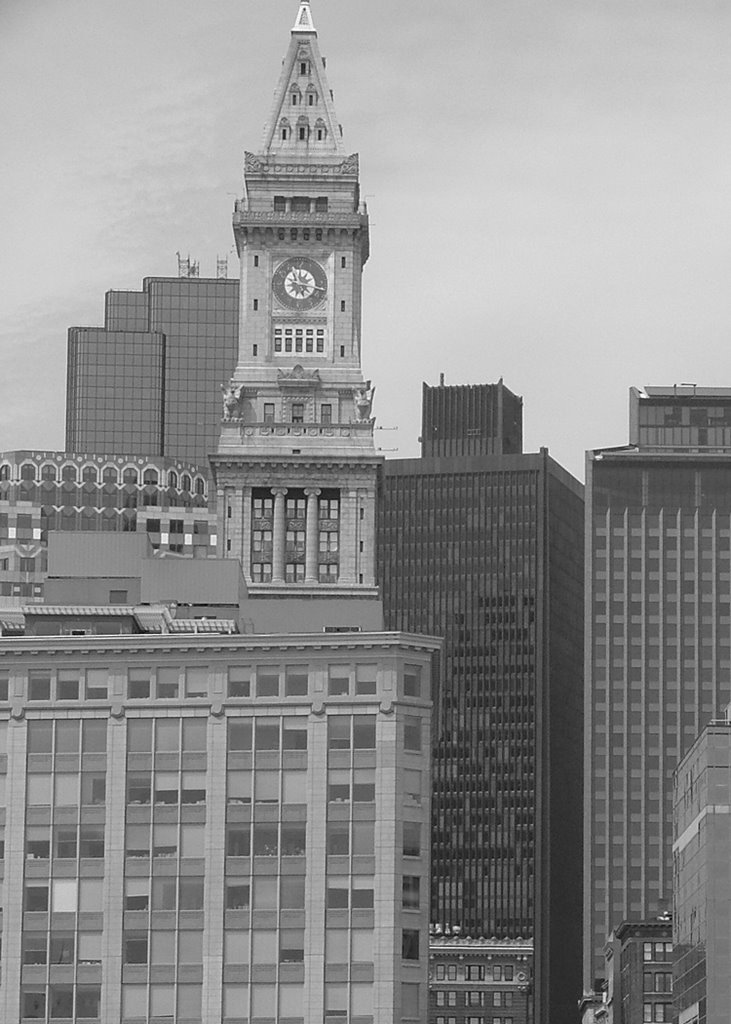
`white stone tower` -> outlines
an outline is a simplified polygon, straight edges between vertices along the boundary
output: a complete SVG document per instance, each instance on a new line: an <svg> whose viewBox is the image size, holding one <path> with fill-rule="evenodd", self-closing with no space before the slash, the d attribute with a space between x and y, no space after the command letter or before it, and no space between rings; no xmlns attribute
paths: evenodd
<svg viewBox="0 0 731 1024"><path fill-rule="evenodd" d="M221 555L240 558L251 596L361 597L375 599L375 483L380 458L374 449L371 382L364 380L361 365L361 276L369 251L368 214L359 194L358 156L346 155L308 0L301 1L260 154L245 153L244 195L235 205L233 228L241 264L239 357L235 374L223 392L223 418L219 449L211 460L218 491Z"/></svg>

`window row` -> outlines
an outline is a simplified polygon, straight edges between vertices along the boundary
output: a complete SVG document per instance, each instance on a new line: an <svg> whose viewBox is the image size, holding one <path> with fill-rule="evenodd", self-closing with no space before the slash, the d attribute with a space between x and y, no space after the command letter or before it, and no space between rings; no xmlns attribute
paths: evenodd
<svg viewBox="0 0 731 1024"><path fill-rule="evenodd" d="M445 990L437 990L434 994L434 1002L437 1007L456 1007L462 1004L466 1007L479 1007L508 1008L513 1006L514 998L514 993L510 991L467 991L463 993Z"/></svg>
<svg viewBox="0 0 731 1024"><path fill-rule="evenodd" d="M275 326L274 331L274 353L323 354L325 350L325 328L285 327ZM267 417L267 404L271 410L273 423L274 403L267 403L264 407L264 422L268 422Z"/></svg>
<svg viewBox="0 0 731 1024"><path fill-rule="evenodd" d="M32 463L23 463L20 468L19 477L21 481L41 481L55 483L61 482L68 483L115 484L153 486L166 486L202 496L206 494L207 484L203 477L192 477L187 473L180 474L173 470L165 471L149 468L140 473L137 469L130 467L121 470L117 467L107 466L100 470L93 466L84 466L79 476L78 467L64 464L59 475L57 466L45 463L38 474L38 467ZM6 464L0 467L0 481L10 480L12 471L10 466Z"/></svg>
<svg viewBox="0 0 731 1024"><path fill-rule="evenodd" d="M54 858L65 859L88 858L103 859L105 848L105 830L103 825L83 825L57 824L52 831L49 825L34 825L26 827L26 858L31 859L49 859L52 850Z"/></svg>
<svg viewBox="0 0 731 1024"><path fill-rule="evenodd" d="M95 1019L100 1018L101 992L101 985L87 985L51 984L47 989L34 986L26 986L23 991L21 1008L24 1019L76 1020Z"/></svg>
<svg viewBox="0 0 731 1024"><path fill-rule="evenodd" d="M487 980L500 981L512 981L514 977L514 965L497 965L487 966L483 964L466 964L464 968L464 980L481 981ZM462 974L462 965L438 963L435 967L435 980L457 980L458 974Z"/></svg>

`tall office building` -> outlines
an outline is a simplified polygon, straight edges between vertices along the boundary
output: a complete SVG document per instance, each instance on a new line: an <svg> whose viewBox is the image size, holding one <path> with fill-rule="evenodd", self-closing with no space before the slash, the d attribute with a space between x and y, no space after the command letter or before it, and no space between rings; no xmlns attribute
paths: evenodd
<svg viewBox="0 0 731 1024"><path fill-rule="evenodd" d="M580 917L581 824L583 508L581 485L550 458L545 448L539 453L388 461L383 470L379 532L379 564L387 626L445 637L442 688L436 708L432 865L432 921L461 927L466 935L534 940L535 1022L545 1024L570 1018L579 997Z"/></svg>
<svg viewBox="0 0 731 1024"><path fill-rule="evenodd" d="M602 950L609 934L624 920L650 920L670 909L672 897L672 773L705 724L728 703L731 656L731 390L679 386L630 389L630 444L624 448L590 451L587 461L585 836L585 985L588 990L602 970Z"/></svg>
<svg viewBox="0 0 731 1024"><path fill-rule="evenodd" d="M522 399L508 390L501 379L495 384L465 385L432 387L423 383L422 406L421 457L447 457L477 455L516 454L522 452Z"/></svg>
<svg viewBox="0 0 731 1024"><path fill-rule="evenodd" d="M218 446L221 383L229 378L237 358L239 284L236 280L192 278L146 278L141 291L110 291L106 294L104 327L70 327L68 337L66 430L66 451L167 456L207 466L208 455Z"/></svg>

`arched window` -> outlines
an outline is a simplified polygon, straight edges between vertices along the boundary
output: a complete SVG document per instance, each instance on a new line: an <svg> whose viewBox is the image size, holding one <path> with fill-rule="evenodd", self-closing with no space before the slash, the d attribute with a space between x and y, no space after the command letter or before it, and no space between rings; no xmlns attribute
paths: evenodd
<svg viewBox="0 0 731 1024"><path fill-rule="evenodd" d="M319 117L315 123L315 135L316 141L324 141L327 136L327 129L324 121Z"/></svg>
<svg viewBox="0 0 731 1024"><path fill-rule="evenodd" d="M85 466L82 471L82 479L83 483L97 484L98 479L98 473L96 467L92 466Z"/></svg>
<svg viewBox="0 0 731 1024"><path fill-rule="evenodd" d="M44 464L41 469L41 478L43 481L56 482L57 477L56 472L56 467L51 464Z"/></svg>
<svg viewBox="0 0 731 1024"><path fill-rule="evenodd" d="M61 476L62 481L76 483L77 481L77 472L76 467L70 464L67 464L62 467Z"/></svg>
<svg viewBox="0 0 731 1024"><path fill-rule="evenodd" d="M10 471L11 467L5 463L4 465L0 466L0 482L10 481Z"/></svg>
<svg viewBox="0 0 731 1024"><path fill-rule="evenodd" d="M297 136L299 141L306 141L309 136L309 120L305 117L300 117L297 122Z"/></svg>
<svg viewBox="0 0 731 1024"><path fill-rule="evenodd" d="M205 482L201 477L197 477L195 481L195 493L200 496L204 496L205 492Z"/></svg>
<svg viewBox="0 0 731 1024"><path fill-rule="evenodd" d="M124 470L123 475L123 484L138 484L138 474L136 469L129 467Z"/></svg>
<svg viewBox="0 0 731 1024"><path fill-rule="evenodd" d="M143 483L146 485L157 485L159 480L158 473L155 469L149 468L144 471L143 478Z"/></svg>
<svg viewBox="0 0 731 1024"><path fill-rule="evenodd" d="M290 124L287 118L283 118L280 122L280 136L282 141L286 141L290 138L290 134L291 130Z"/></svg>
<svg viewBox="0 0 731 1024"><path fill-rule="evenodd" d="M102 481L106 484L118 484L118 472L115 466L105 466L102 473Z"/></svg>
<svg viewBox="0 0 731 1024"><path fill-rule="evenodd" d="M296 84L291 87L291 105L294 106L301 104L301 91Z"/></svg>
<svg viewBox="0 0 731 1024"><path fill-rule="evenodd" d="M186 492L191 492L191 478L189 474L186 473L182 475L181 482L181 489Z"/></svg>
<svg viewBox="0 0 731 1024"><path fill-rule="evenodd" d="M179 484L178 475L174 470L170 470L168 474L168 487L177 489Z"/></svg>
<svg viewBox="0 0 731 1024"><path fill-rule="evenodd" d="M306 100L307 105L311 107L317 105L319 98L317 92L311 85L307 90L306 95L307 99Z"/></svg>

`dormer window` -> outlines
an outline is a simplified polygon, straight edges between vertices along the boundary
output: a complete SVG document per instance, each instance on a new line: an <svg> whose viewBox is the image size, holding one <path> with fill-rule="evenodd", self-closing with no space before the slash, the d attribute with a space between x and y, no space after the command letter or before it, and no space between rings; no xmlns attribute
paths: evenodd
<svg viewBox="0 0 731 1024"><path fill-rule="evenodd" d="M306 126L300 126L298 130L299 136L299 141L306 141L308 134L308 130Z"/></svg>
<svg viewBox="0 0 731 1024"><path fill-rule="evenodd" d="M327 136L327 130L324 122L322 119L318 119L315 124L315 134L317 141L324 141Z"/></svg>
<svg viewBox="0 0 731 1024"><path fill-rule="evenodd" d="M316 91L313 87L309 87L307 91L307 106L315 106L318 101L318 95Z"/></svg>
<svg viewBox="0 0 731 1024"><path fill-rule="evenodd" d="M291 129L288 121L285 117L280 123L280 135L282 141L287 141L290 137Z"/></svg>
<svg viewBox="0 0 731 1024"><path fill-rule="evenodd" d="M301 61L299 66L300 70L300 75L305 76L309 74L309 62L305 61Z"/></svg>

